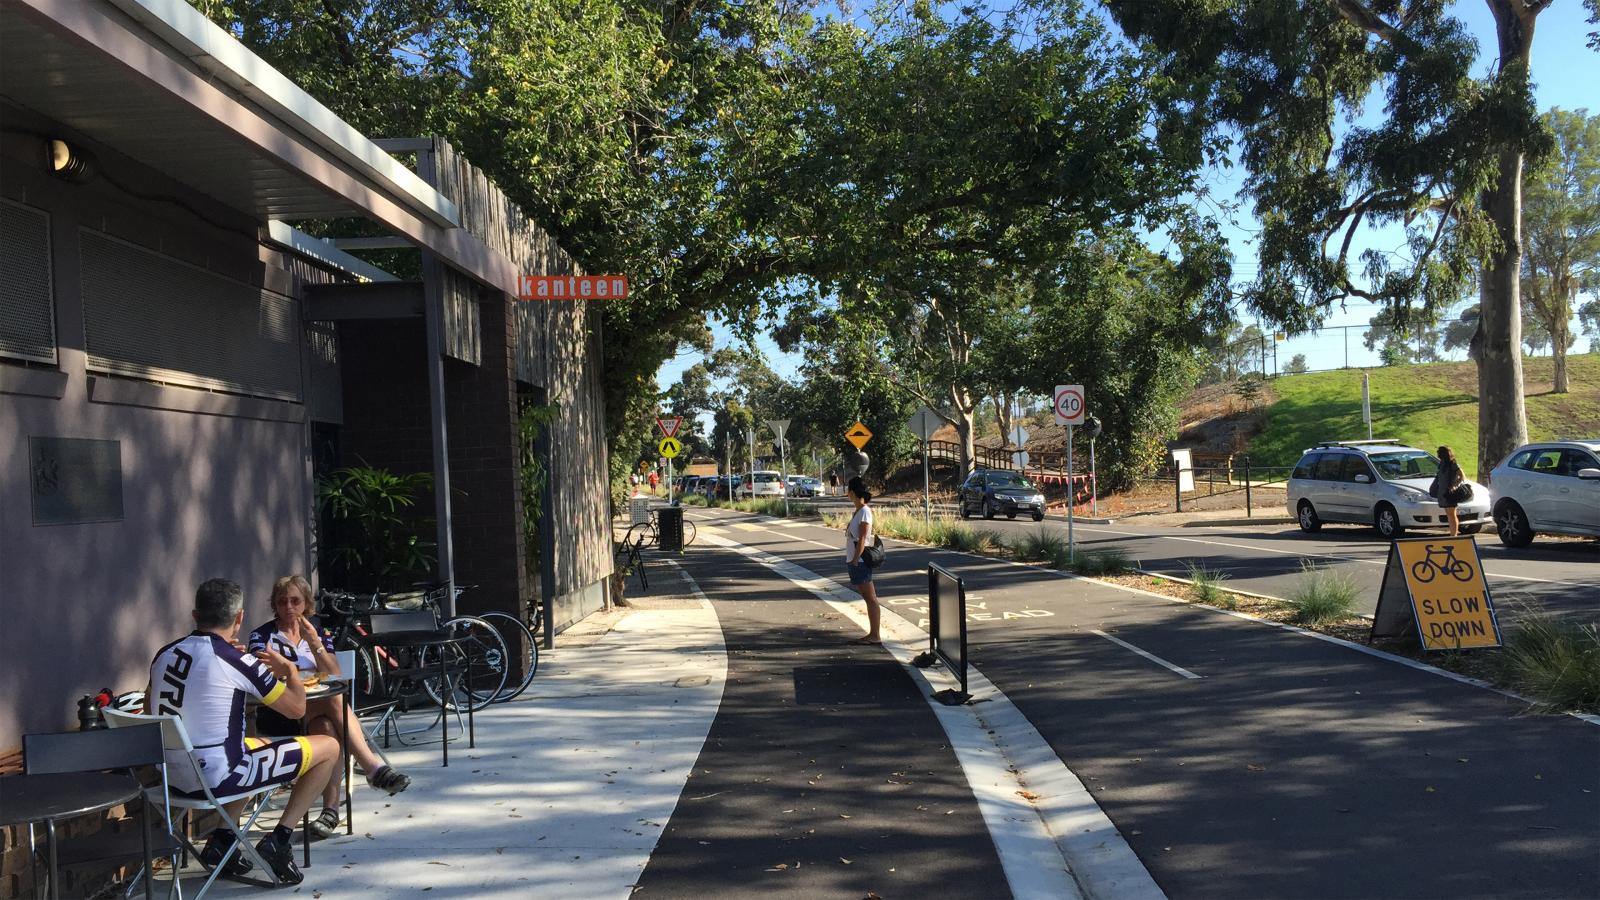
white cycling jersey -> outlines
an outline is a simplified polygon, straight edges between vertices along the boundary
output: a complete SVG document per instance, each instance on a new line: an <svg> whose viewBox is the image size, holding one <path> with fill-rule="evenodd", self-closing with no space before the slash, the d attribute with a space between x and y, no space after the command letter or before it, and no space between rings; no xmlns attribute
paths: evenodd
<svg viewBox="0 0 1600 900"><path fill-rule="evenodd" d="M197 631L160 649L152 663L148 706L151 713L180 716L195 748L195 755L208 787L217 787L236 768L248 768L245 738L245 704L248 695L271 705L287 689L257 657L238 650L216 633ZM167 751L169 779L175 788L192 793L200 789L180 751Z"/></svg>

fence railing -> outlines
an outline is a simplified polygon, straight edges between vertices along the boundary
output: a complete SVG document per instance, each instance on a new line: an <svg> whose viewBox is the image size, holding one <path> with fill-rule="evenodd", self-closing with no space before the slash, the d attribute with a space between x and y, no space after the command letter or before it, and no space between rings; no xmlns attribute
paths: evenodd
<svg viewBox="0 0 1600 900"><path fill-rule="evenodd" d="M1208 497L1244 493L1248 518L1253 516L1254 489L1288 482L1293 466L1254 466L1246 455L1232 458L1231 465L1213 466L1185 466L1181 468L1168 463L1156 472L1156 479L1172 485L1176 511L1183 512L1185 475L1189 476L1193 495Z"/></svg>

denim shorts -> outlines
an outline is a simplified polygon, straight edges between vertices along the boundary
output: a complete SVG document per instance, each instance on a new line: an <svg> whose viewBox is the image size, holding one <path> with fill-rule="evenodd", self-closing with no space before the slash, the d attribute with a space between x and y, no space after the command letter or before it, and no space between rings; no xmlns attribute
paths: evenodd
<svg viewBox="0 0 1600 900"><path fill-rule="evenodd" d="M872 568L863 561L859 561L852 563L847 562L846 568L850 584L855 585L864 585L872 582Z"/></svg>

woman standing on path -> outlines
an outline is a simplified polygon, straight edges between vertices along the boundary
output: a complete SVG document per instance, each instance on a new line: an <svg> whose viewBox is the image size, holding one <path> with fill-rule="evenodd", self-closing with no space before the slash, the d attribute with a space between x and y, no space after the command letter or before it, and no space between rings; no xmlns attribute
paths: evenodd
<svg viewBox="0 0 1600 900"><path fill-rule="evenodd" d="M1438 487L1437 503L1446 515L1449 527L1449 537L1459 536L1460 528L1457 508L1458 502L1453 495L1458 489L1465 478L1451 447L1439 446L1438 453L1440 463L1436 483Z"/></svg>
<svg viewBox="0 0 1600 900"><path fill-rule="evenodd" d="M877 645L881 643L880 628L880 610L872 577L872 569L862 557L866 549L872 546L872 530L873 514L870 505L871 495L861 477L857 476L849 480L847 490L856 510L846 526L845 551L848 577L852 588L858 592L866 603L869 625L868 633L852 643Z"/></svg>

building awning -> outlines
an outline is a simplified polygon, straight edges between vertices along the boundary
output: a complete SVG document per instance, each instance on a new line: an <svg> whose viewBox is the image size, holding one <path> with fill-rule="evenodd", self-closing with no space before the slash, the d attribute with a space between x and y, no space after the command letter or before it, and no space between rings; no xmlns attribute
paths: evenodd
<svg viewBox="0 0 1600 900"><path fill-rule="evenodd" d="M514 293L516 267L456 225L459 213L453 203L253 54L182 0L0 0L0 96L122 153L262 222L365 217L484 283Z"/></svg>

